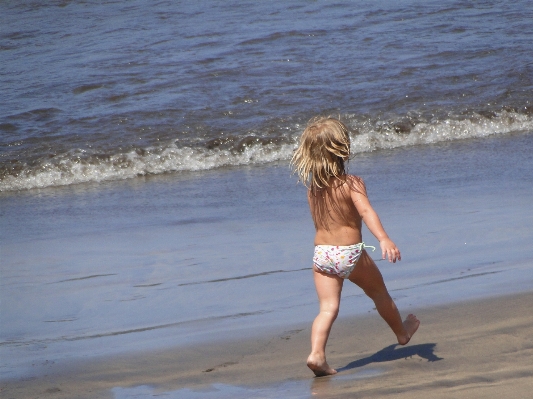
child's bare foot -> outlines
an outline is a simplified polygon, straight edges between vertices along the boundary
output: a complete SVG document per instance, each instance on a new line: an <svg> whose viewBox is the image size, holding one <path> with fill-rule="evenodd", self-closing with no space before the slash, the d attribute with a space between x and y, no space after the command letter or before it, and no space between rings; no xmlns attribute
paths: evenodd
<svg viewBox="0 0 533 399"><path fill-rule="evenodd" d="M317 377L335 374L338 372L329 366L324 358L319 357L321 356L310 354L307 360L307 365L314 373Z"/></svg>
<svg viewBox="0 0 533 399"><path fill-rule="evenodd" d="M406 345L417 330L420 324L420 322L415 315L411 314L409 314L404 321L403 324L407 334L405 335L398 336L398 343L401 345Z"/></svg>

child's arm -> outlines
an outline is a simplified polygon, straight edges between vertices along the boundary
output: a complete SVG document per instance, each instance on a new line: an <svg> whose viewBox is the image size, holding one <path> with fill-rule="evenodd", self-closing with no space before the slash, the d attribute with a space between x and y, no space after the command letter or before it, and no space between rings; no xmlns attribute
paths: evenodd
<svg viewBox="0 0 533 399"><path fill-rule="evenodd" d="M351 198L356 208L362 219L370 231L379 241L382 252L382 259L388 258L389 262L396 262L396 260L401 260L401 255L399 250L391 239L389 238L382 225L378 215L372 207L367 197L366 188L362 179L354 177L351 182L350 189Z"/></svg>

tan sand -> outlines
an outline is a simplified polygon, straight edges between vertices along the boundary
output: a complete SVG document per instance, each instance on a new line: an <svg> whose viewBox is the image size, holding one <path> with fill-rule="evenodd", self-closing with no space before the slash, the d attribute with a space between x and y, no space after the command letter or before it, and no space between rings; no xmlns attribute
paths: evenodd
<svg viewBox="0 0 533 399"><path fill-rule="evenodd" d="M32 379L2 382L0 394L1 398L95 398L114 397L110 390L115 387L155 386L155 392L169 392L184 388L201 389L218 383L249 388L252 396L255 388L269 386L274 387L289 383L301 388L301 397L345 398L530 398L533 391L533 292L519 295L465 303L461 303L414 311L423 323L411 343L404 347L395 346L392 334L377 315L348 319L340 319L335 323L328 348L328 362L340 372L332 377L315 378L305 364L309 348L309 325L239 342L220 343L105 359L100 359L53 367L48 375ZM345 300L342 306L349 306L349 300ZM280 398L284 394L280 386Z"/></svg>

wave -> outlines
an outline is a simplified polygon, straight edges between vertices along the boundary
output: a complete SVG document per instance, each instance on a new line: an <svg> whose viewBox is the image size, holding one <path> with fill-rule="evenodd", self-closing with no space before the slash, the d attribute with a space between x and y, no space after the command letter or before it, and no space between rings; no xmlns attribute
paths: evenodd
<svg viewBox="0 0 533 399"><path fill-rule="evenodd" d="M157 147L139 148L122 152L102 154L79 149L70 151L38 162L32 165L22 165L15 168L0 165L0 191L10 191L66 185L88 182L99 182L132 178L145 175L184 171L199 171L231 166L267 164L278 161L288 161L297 145L303 126L296 124L285 129L278 137L260 137L260 133L244 137L222 138L211 139L194 145L180 146L179 140ZM424 145L471 138L481 138L498 134L533 131L533 116L528 112L523 113L512 110L503 110L498 112L471 113L467 116L450 116L442 119L428 120L410 116L387 120L373 120L352 115L346 115L341 118L351 127L352 152L355 154L416 145Z"/></svg>
<svg viewBox="0 0 533 399"><path fill-rule="evenodd" d="M533 118L530 114L504 110L500 112L491 112L475 113L466 118L449 118L428 122L419 120L415 117L408 117L392 122L379 122L373 126L363 126L355 137L352 137L352 153L369 152L380 149L391 149L416 145L433 144L448 141L487 137L498 134L504 134L533 131Z"/></svg>
<svg viewBox="0 0 533 399"><path fill-rule="evenodd" d="M251 145L239 154L235 154L230 150L194 148L188 147L179 148L176 144L171 144L165 148L150 148L141 151L137 150L107 156L95 155L82 157L76 152L62 156L58 156L54 162L48 162L32 168L24 169L15 175L5 175L0 182L0 191L8 191L91 182L98 182L131 178L151 174L159 174L178 171L196 171L212 169L227 166L234 166L267 163L289 158L293 150L294 145L283 145L279 147L272 145L263 146L259 145Z"/></svg>

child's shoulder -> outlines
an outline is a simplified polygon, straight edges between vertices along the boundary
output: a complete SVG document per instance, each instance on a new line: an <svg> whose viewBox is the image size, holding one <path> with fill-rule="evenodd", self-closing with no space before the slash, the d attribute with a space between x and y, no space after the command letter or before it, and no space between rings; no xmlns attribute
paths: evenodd
<svg viewBox="0 0 533 399"><path fill-rule="evenodd" d="M349 184L363 185L364 187L364 182L362 178L358 176L349 174L346 174L346 182Z"/></svg>
<svg viewBox="0 0 533 399"><path fill-rule="evenodd" d="M366 189L364 181L361 177L355 175L351 175L347 174L346 177L346 182L351 191L355 191L361 193L365 193Z"/></svg>

